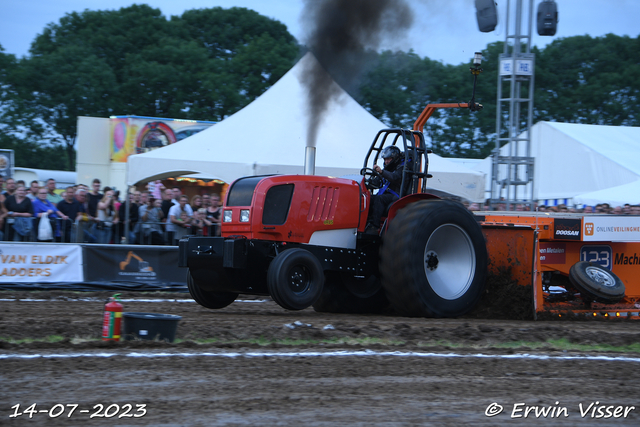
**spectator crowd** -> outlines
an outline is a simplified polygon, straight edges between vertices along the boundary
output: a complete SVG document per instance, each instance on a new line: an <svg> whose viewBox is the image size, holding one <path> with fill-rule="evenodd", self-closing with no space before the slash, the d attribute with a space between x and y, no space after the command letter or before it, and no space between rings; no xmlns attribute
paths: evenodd
<svg viewBox="0 0 640 427"><path fill-rule="evenodd" d="M100 179L94 179L90 188L83 184L68 186L61 195L56 192L56 180L48 179L43 187L34 179L27 188L25 182L0 176L0 241L37 241L115 244L127 242L131 244L176 245L184 235L220 236L221 198L217 193L195 195L190 200L179 187L164 188L160 182L149 183L147 191L130 191L129 196L129 209L127 213L127 204L119 199L119 193L110 187L101 187ZM551 206L540 205L536 203L533 210L540 212L633 215L640 215L640 205L611 206L606 203L578 208L563 205ZM500 203L493 209L487 204L469 203L464 205L471 211L507 211L507 203ZM530 210L526 204L510 204L510 211L521 212ZM43 233L40 226L42 221L48 221L50 233Z"/></svg>
<svg viewBox="0 0 640 427"><path fill-rule="evenodd" d="M626 205L613 207L606 203L598 204L594 206L586 205L581 208L571 207L564 204L560 204L555 206L540 205L534 202L534 211L539 212L568 213L603 214L626 215L640 215L640 205L624 204ZM506 203L499 203L493 210L488 201L484 205L477 203L466 203L465 206L471 211L507 211L507 207ZM524 204L516 203L511 205L509 211L522 212L531 210Z"/></svg>
<svg viewBox="0 0 640 427"><path fill-rule="evenodd" d="M90 188L81 184L67 187L62 194L56 193L56 181L50 178L43 187L36 181L32 181L27 189L25 182L0 177L0 240L9 241L75 242L80 243L124 243L135 244L176 245L183 235L198 235L211 236L220 235L221 208L220 197L217 193L195 195L189 200L179 187L165 188L158 183L149 186L149 191L130 191L128 204L119 199L119 193L110 187L101 187L100 179L94 179Z"/></svg>

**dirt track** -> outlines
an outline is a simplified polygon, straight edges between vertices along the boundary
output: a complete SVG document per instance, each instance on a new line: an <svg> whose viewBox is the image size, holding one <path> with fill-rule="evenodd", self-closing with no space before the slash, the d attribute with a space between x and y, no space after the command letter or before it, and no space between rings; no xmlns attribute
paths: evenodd
<svg viewBox="0 0 640 427"><path fill-rule="evenodd" d="M299 312L285 311L272 302L237 302L222 310L210 311L192 302L141 302L140 298L189 298L184 294L122 295L137 301L124 301L125 311L182 315L177 334L178 343L139 341L104 343L100 341L102 310L106 293L28 292L0 292L0 381L0 425L147 425L162 426L195 425L458 425L463 424L640 425L640 353L606 353L498 347L499 343L536 342L563 339L575 344L624 346L640 342L640 321L549 322L477 319L414 319L386 316L319 314L310 309ZM45 412L10 418L17 403L22 412L33 403L45 411L57 404L80 405L69 418L69 406L58 419ZM580 411L596 400L601 405L621 406L619 418L599 419L597 410L582 417ZM527 418L511 418L525 413L525 405L515 407L517 403L555 410L536 419L534 409ZM111 408L115 417L88 419L98 403ZM62 342L15 343L11 340L53 336L65 337ZM144 417L121 417L127 403L133 405L129 415L138 415L135 404L146 404ZM503 406L503 413L489 418L484 412L494 402ZM205 344L195 344L206 339L218 341ZM23 298L47 300L26 302Z"/></svg>

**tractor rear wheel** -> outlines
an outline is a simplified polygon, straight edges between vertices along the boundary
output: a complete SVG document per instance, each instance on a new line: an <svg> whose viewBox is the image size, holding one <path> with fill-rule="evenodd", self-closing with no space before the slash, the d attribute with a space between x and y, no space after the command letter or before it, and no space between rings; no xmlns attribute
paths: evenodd
<svg viewBox="0 0 640 427"><path fill-rule="evenodd" d="M574 287L579 290L583 299L608 304L613 304L618 302L625 296L625 286L621 279L612 272L604 268L598 264L585 261L581 261L574 264L570 269L569 278Z"/></svg>
<svg viewBox="0 0 640 427"><path fill-rule="evenodd" d="M233 303L238 296L238 293L226 292L215 292L205 291L193 278L190 272L187 272L187 283L189 292L192 298L199 304L204 307L212 309L218 309L223 308Z"/></svg>
<svg viewBox="0 0 640 427"><path fill-rule="evenodd" d="M299 248L292 248L279 253L273 260L269 266L267 274L267 283L270 294L274 301L284 308L290 310L302 310L312 305L319 297L323 289L324 275L321 264L317 258L307 250Z"/></svg>
<svg viewBox="0 0 640 427"><path fill-rule="evenodd" d="M391 222L383 238L380 254L380 268L383 286L392 306L399 314L414 317L455 317L465 314L477 304L484 290L487 271L487 250L481 228L472 214L459 203L440 199L417 201L400 210Z"/></svg>
<svg viewBox="0 0 640 427"><path fill-rule="evenodd" d="M384 291L379 283L380 279L374 276L369 277L368 279L356 279L343 276L340 272L328 271L325 275L325 281L323 290L319 298L313 305L314 310L318 312L356 314L362 314L366 313L377 314L382 312L390 305ZM361 281L363 283L355 283L352 281Z"/></svg>

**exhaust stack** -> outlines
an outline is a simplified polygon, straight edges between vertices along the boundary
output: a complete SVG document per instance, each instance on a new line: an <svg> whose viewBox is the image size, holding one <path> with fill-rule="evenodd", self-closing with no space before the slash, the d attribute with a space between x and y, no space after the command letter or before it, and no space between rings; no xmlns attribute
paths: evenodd
<svg viewBox="0 0 640 427"><path fill-rule="evenodd" d="M305 153L304 174L307 175L315 175L315 167L316 151L316 147L307 146L305 149Z"/></svg>

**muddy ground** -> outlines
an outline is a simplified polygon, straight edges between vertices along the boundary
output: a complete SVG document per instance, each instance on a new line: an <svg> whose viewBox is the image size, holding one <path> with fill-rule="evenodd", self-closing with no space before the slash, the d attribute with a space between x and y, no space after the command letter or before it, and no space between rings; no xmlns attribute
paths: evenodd
<svg viewBox="0 0 640 427"><path fill-rule="evenodd" d="M310 426L333 425L365 426L458 425L469 423L484 425L640 425L640 352L600 351L597 344L623 347L640 343L640 321L540 321L487 318L480 312L461 319L423 319L381 315L318 314L311 309L297 312L283 310L267 298L245 297L225 309L212 311L191 302L187 294L123 293L124 311L181 315L174 343L147 341L104 342L100 340L104 299L111 294L102 292L75 293L63 291L33 292L1 291L0 302L0 425L142 425L165 426L254 425ZM558 342L582 346L565 350L561 347L531 348L522 343ZM485 415L499 406L503 412L491 418ZM57 342L26 341L56 336ZM24 412L35 402L37 413Z"/></svg>

